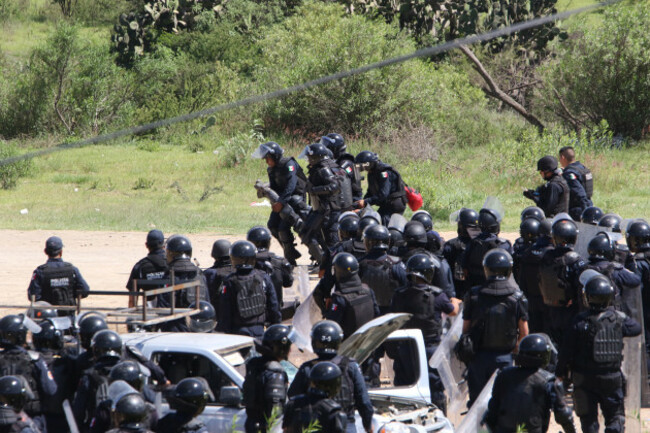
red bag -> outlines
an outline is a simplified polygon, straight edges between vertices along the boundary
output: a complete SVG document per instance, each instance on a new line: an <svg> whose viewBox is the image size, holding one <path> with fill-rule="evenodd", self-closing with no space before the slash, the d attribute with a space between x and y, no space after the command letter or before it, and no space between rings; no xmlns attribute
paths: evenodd
<svg viewBox="0 0 650 433"><path fill-rule="evenodd" d="M406 194L407 204L411 210L415 212L423 206L423 199L421 194L417 191L409 186L404 187Z"/></svg>

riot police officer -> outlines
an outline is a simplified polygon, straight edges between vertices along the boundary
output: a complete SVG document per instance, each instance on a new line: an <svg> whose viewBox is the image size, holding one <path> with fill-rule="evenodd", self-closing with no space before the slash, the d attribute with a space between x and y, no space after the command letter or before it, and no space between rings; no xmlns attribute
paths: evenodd
<svg viewBox="0 0 650 433"><path fill-rule="evenodd" d="M510 254L501 248L495 248L486 254L483 261L486 280L485 285L473 287L465 297L463 316L463 334L469 335L473 343L475 354L468 366L469 408L473 404L492 374L497 369L510 365L512 361L512 352L516 347L519 340L528 334L528 323L527 300L511 277L513 263Z"/></svg>
<svg viewBox="0 0 650 433"><path fill-rule="evenodd" d="M391 166L381 161L377 154L367 150L359 153L355 158L355 163L360 171L364 170L368 172L368 189L362 200L356 202L357 208L362 208L367 205L371 205L378 206L378 211L381 216L383 225L388 225L391 216L396 213L403 214L406 208L407 201L406 199L405 186L400 174Z"/></svg>
<svg viewBox="0 0 650 433"><path fill-rule="evenodd" d="M534 218L527 218L521 222L519 231L521 236L515 240L513 247L513 253L512 255L514 264L513 267L513 275L517 284L521 286L521 281L522 277L521 272L521 261L527 250L531 248L533 244L537 241L539 230L541 224L540 221Z"/></svg>
<svg viewBox="0 0 650 433"><path fill-rule="evenodd" d="M391 307L391 312L402 312L412 314L411 319L404 325L402 329L422 329L427 359L430 359L440 342L442 334L442 313L452 316L458 315L458 303L453 303L441 289L431 285L435 271L436 263L429 257L423 254L416 254L409 259L406 266L409 279L407 285L397 290L392 298ZM445 413L446 411L446 401L443 385L437 370L429 367L429 382L432 402ZM409 370L410 362L403 362L402 357L411 355L398 349L400 356L395 361L394 367L395 373L395 384L409 384L415 382L410 378L414 375Z"/></svg>
<svg viewBox="0 0 650 433"><path fill-rule="evenodd" d="M321 144L324 144L332 153L335 161L346 173L350 179L352 190L352 197L354 201L362 200L363 192L361 185L361 177L355 164L354 156L346 152L347 147L344 139L342 135L337 133L330 133L321 138Z"/></svg>
<svg viewBox="0 0 650 433"><path fill-rule="evenodd" d="M144 398L138 393L131 393L121 397L115 404L114 411L114 419L117 427L108 431L107 433L154 433L147 429L144 422L148 413L148 409Z"/></svg>
<svg viewBox="0 0 650 433"><path fill-rule="evenodd" d="M309 377L311 384L306 394L299 395L292 398L287 405L283 423L283 429L285 433L300 433L317 421L320 427L317 432L325 432L342 433L347 431L348 418L343 408L335 399L342 387L343 373L335 363L323 361L316 364L311 370ZM371 428L365 430L370 432Z"/></svg>
<svg viewBox="0 0 650 433"><path fill-rule="evenodd" d="M467 291L471 288L471 284L465 275L462 265L462 259L466 249L471 241L478 233L478 213L472 209L462 208L458 213L456 220L457 222L457 231L458 237L452 239L446 242L443 247L443 255L451 268L453 273L453 282L456 294L459 299L463 299Z"/></svg>
<svg viewBox="0 0 650 433"><path fill-rule="evenodd" d="M97 332L92 339L91 348L95 362L91 368L85 370L81 378L72 403L72 408L77 424L82 432L89 431L98 403L108 398L108 387L110 370L120 361L123 353L123 346L122 339L116 332L106 329Z"/></svg>
<svg viewBox="0 0 650 433"><path fill-rule="evenodd" d="M562 175L568 185L570 193L569 206L569 215L575 220L579 220L583 211L588 207L593 205L591 198L593 194L593 176L590 170L577 160L573 146L565 146L560 149L559 154L559 160L563 170Z"/></svg>
<svg viewBox="0 0 650 433"><path fill-rule="evenodd" d="M496 210L487 208L483 208L479 211L478 224L481 231L469 244L466 249L463 259L463 266L468 280L472 287L479 285L485 284L486 280L483 264L483 260L486 253L495 248L501 248L511 255L513 252L512 247L509 241L498 236L500 232L500 222L502 218L501 213Z"/></svg>
<svg viewBox="0 0 650 433"><path fill-rule="evenodd" d="M91 346L92 339L95 334L101 330L108 329L108 325L103 317L96 313L85 313L79 322L79 351L75 359L76 371L78 376L75 381L75 387L81 374L81 373L92 366L94 362Z"/></svg>
<svg viewBox="0 0 650 433"><path fill-rule="evenodd" d="M359 262L359 274L361 281L373 290L381 314L387 313L390 309L390 304L394 291L398 288L406 285L406 278L405 267L399 258L387 255L387 253L390 236L387 228L380 225L369 226L365 231L363 236L364 242L367 253Z"/></svg>
<svg viewBox="0 0 650 433"><path fill-rule="evenodd" d="M283 306L283 288L288 288L292 286L294 281L293 274L293 268L289 262L284 258L276 255L270 251L271 234L265 227L257 226L250 229L247 234L247 240L254 244L257 249L257 267L269 274L274 287L279 305Z"/></svg>
<svg viewBox="0 0 650 433"><path fill-rule="evenodd" d="M622 264L615 262L616 250L615 243L610 234L604 232L598 234L589 241L588 248L589 257L587 263L587 267L595 270L607 277L612 284L615 290L615 296L612 304L615 308L620 310L631 316L637 309L635 292L641 284L641 278L632 272L624 268Z"/></svg>
<svg viewBox="0 0 650 433"><path fill-rule="evenodd" d="M300 234L301 240L308 248L311 256L318 263L322 262L322 255L324 250L338 242L337 220L340 213L350 210L352 206L352 192L350 180L340 167L329 156L328 149L321 143L312 143L306 147L299 157L309 160L307 190L312 208L306 219Z"/></svg>
<svg viewBox="0 0 650 433"><path fill-rule="evenodd" d="M645 220L637 220L630 223L626 230L626 242L633 256L633 263L631 269L641 279L642 285L642 303L646 342L650 341L650 226Z"/></svg>
<svg viewBox="0 0 650 433"><path fill-rule="evenodd" d="M376 300L374 291L362 282L358 274L359 266L357 259L349 253L338 253L335 258L333 264L333 270L335 281L334 290L331 295L331 302L324 315L326 319L331 320L339 324L343 330L344 337L348 337L367 322L380 315L380 311Z"/></svg>
<svg viewBox="0 0 650 433"><path fill-rule="evenodd" d="M134 280L160 280L164 278L167 267L167 262L165 258L165 252L163 247L164 243L164 234L159 230L155 229L148 232L145 245L149 252L148 255L136 263L132 269L126 285L127 290L134 290ZM164 284L159 284L151 285L147 284L144 288L149 289L159 288L164 286ZM129 298L129 307L135 306L134 298Z"/></svg>
<svg viewBox="0 0 650 433"><path fill-rule="evenodd" d="M276 142L268 142L260 145L253 155L254 158L266 159L267 171L271 189L279 195L279 201L273 204L272 212L269 218L267 225L272 234L280 243L284 251L284 256L292 265L296 266L296 261L301 255L295 248L294 238L291 228L294 222L282 217L282 210L284 206L290 206L294 212L302 217L306 216L307 206L305 202L305 196L307 179L301 167L293 157L284 157L282 148Z"/></svg>
<svg viewBox="0 0 650 433"><path fill-rule="evenodd" d="M547 311L545 328L555 343L560 345L563 340L563 333L568 327L580 308L581 303L580 292L581 286L579 280L580 273L584 270L586 264L581 256L573 250L578 234L577 226L573 221L566 219L561 219L552 223L551 234L554 247L546 251L542 258L539 269L539 287Z"/></svg>
<svg viewBox="0 0 650 433"><path fill-rule="evenodd" d="M493 433L506 433L515 432L521 426L525 426L527 433L544 433L548 430L551 410L554 412L555 419L562 427L566 433L575 433L575 428L572 417L572 410L567 406L561 385L556 383L555 376L545 369L549 362L551 355L551 348L544 337L538 334L531 334L520 340L518 353L515 357L515 367L508 367L498 372L492 389L492 393L484 420Z"/></svg>
<svg viewBox="0 0 650 433"><path fill-rule="evenodd" d="M614 288L605 276L597 275L585 282L584 292L585 302L590 308L576 316L567 332L558 358L557 375L566 381L570 371L574 387L573 397L576 413L580 418L583 433L595 433L599 431L598 410L599 404L605 423L605 432L623 432L625 423L624 402L625 379L621 370L623 344L623 338L640 335L642 326L622 312L614 310L611 306L614 296Z"/></svg>
<svg viewBox="0 0 650 433"><path fill-rule="evenodd" d="M353 244L347 241L355 239L359 224L359 216L353 212L344 212L339 216L338 225L338 232L339 242L324 251L323 259L320 265L319 277L324 278L331 278L331 270L333 257L340 252L349 252L352 248ZM330 283L330 290L331 288L331 281Z"/></svg>
<svg viewBox="0 0 650 433"><path fill-rule="evenodd" d="M8 375L0 378L0 431L7 432L34 433L41 433L41 429L29 416L22 412L29 398L28 392L23 382L20 377Z"/></svg>
<svg viewBox="0 0 650 433"><path fill-rule="evenodd" d="M208 290L206 280L200 268L191 262L192 250L192 246L190 240L186 237L182 235L173 235L168 240L166 246L166 260L168 264L168 269L163 278L169 279L172 284L178 284L193 281L199 284L199 294L200 300L208 300ZM191 303L195 302L196 290L193 287L169 293L165 293L158 296L158 307L169 308L172 306L171 300L172 296L175 297L175 308L188 308ZM159 328L166 332L187 332L189 331L184 320L180 319L162 323Z"/></svg>
<svg viewBox="0 0 650 433"><path fill-rule="evenodd" d="M610 228L612 232L617 233L621 233L622 217L616 214L610 213L602 216L597 225L600 227ZM619 244L614 238L615 254L615 260L621 264L627 267L630 254L628 247L624 244Z"/></svg>
<svg viewBox="0 0 650 433"><path fill-rule="evenodd" d="M88 296L89 289L88 285L77 268L71 264L62 260L62 253L63 245L62 241L59 237L53 236L46 240L44 252L49 257L46 263L36 268L31 279L28 290L28 299L36 301L42 300L48 302L52 305L65 305L70 306L74 305L78 296L84 298ZM67 311L59 310L58 313L61 316L73 314L73 311Z"/></svg>
<svg viewBox="0 0 650 433"><path fill-rule="evenodd" d="M211 257L215 260L213 266L203 271L208 289L210 302L218 311L218 302L222 285L224 280L233 270L229 254L231 243L227 240L221 239L214 242L211 251Z"/></svg>
<svg viewBox="0 0 650 433"><path fill-rule="evenodd" d="M372 417L374 412L359 365L349 357L338 355L338 349L343 339L343 329L335 322L327 320L316 323L313 327L311 333L312 348L318 357L301 365L288 391L288 397L294 397L300 395L308 394L311 373L316 366L323 361L328 361L339 367L341 371L341 388L332 398L341 405L342 411L346 414L348 423L348 432L355 432L354 420L355 408L359 411L365 431L370 431L372 426Z"/></svg>
<svg viewBox="0 0 650 433"><path fill-rule="evenodd" d="M178 383L175 387L172 395L168 397L171 407L174 411L167 414L159 421L156 433L207 433L208 431L204 423L197 418L203 411L208 401L208 393L202 381L196 378L185 378Z"/></svg>
<svg viewBox="0 0 650 433"><path fill-rule="evenodd" d="M290 330L287 326L276 324L266 330L261 340L255 339L255 348L262 356L250 359L246 365L246 374L243 386L244 402L247 418L245 424L246 433L265 433L269 427L267 421L275 410L278 416L282 414L286 402L288 383L288 377L280 362L287 359L291 344L289 337Z"/></svg>
<svg viewBox="0 0 650 433"><path fill-rule="evenodd" d="M218 332L239 334L259 337L263 335L265 321L273 324L281 322L281 314L273 285L267 274L255 268L257 251L254 245L248 241L237 241L231 246L230 255L235 271L226 278L223 284L223 290L220 297L217 330Z"/></svg>
<svg viewBox="0 0 650 433"><path fill-rule="evenodd" d="M520 219L522 222L528 218L532 218L542 222L546 217L543 210L541 208L534 206L527 207L521 212Z"/></svg>
<svg viewBox="0 0 650 433"><path fill-rule="evenodd" d="M585 208L580 217L580 221L583 223L593 225L598 225L599 220L604 216L604 212L598 207L594 206L590 206Z"/></svg>
<svg viewBox="0 0 650 433"><path fill-rule="evenodd" d="M57 386L44 360L38 352L25 350L27 329L23 322L24 318L18 315L7 315L0 320L0 344L3 349L0 353L0 376L14 375L24 377L34 396L26 404L24 410L30 417L34 418L37 424L44 427L44 420L42 416L43 408L43 401L54 396L57 391Z"/></svg>
<svg viewBox="0 0 650 433"><path fill-rule="evenodd" d="M541 176L546 182L546 183L535 190L524 190L523 196L534 201L538 207L542 209L547 217L551 218L560 213L569 211L569 204L570 192L566 180L562 177L561 172L558 168L558 164L557 159L552 156L545 156L537 162L537 168Z"/></svg>
<svg viewBox="0 0 650 433"><path fill-rule="evenodd" d="M546 308L540 290L539 272L542 259L546 251L553 248L551 233L551 220L544 220L539 224L537 240L531 247L525 250L521 258L519 267L520 275L518 285L528 300L529 322L529 330L536 333L546 331L544 318L546 313Z"/></svg>

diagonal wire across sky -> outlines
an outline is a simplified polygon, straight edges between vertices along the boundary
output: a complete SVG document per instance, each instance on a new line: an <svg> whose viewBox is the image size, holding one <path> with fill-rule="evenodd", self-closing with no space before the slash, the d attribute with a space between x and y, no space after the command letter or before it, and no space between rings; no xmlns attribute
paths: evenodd
<svg viewBox="0 0 650 433"><path fill-rule="evenodd" d="M446 52L464 45L470 45L491 40L525 30L534 28L579 14L618 3L622 0L609 0L595 4L530 20L480 34L457 39L420 49L409 54L394 57L370 64L314 79L301 84L258 95L252 96L235 101L178 116L172 117L69 143L64 143L48 148L7 158L0 161L0 166L6 165L61 151L90 145L103 143L123 137L146 132L162 127L189 121L217 113L281 97L331 82L368 72L372 70L408 61L417 58L434 56Z"/></svg>

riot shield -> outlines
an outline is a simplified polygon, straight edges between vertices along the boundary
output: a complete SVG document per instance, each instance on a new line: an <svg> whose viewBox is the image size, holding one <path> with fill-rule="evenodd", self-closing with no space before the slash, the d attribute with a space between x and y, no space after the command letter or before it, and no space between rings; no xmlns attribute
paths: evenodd
<svg viewBox="0 0 650 433"><path fill-rule="evenodd" d="M395 213L396 214L392 214L389 222L387 228L396 230L402 233L404 232L404 228L406 224L408 221L407 220L403 215Z"/></svg>
<svg viewBox="0 0 650 433"><path fill-rule="evenodd" d="M447 416L453 425L458 425L462 418L461 413L465 411L468 394L468 388L464 376L466 369L465 365L455 357L454 348L462 333L463 322L462 317L462 305L459 314L454 318L453 323L429 361L430 366L437 369L446 391L447 401Z"/></svg>
<svg viewBox="0 0 650 433"><path fill-rule="evenodd" d="M493 211L497 214L497 219L500 223L505 215L505 210L503 206L500 202L498 198L493 196L488 196L483 204L482 209L489 209Z"/></svg>
<svg viewBox="0 0 650 433"><path fill-rule="evenodd" d="M456 429L455 433L489 433L488 427L480 424L487 410L497 372L495 370L490 379L481 392L479 396Z"/></svg>
<svg viewBox="0 0 650 433"><path fill-rule="evenodd" d="M574 247L574 251L578 253L582 258L586 259L589 257L588 250L588 244L597 234L601 232L605 232L611 235L611 229L606 227L601 227L583 223L575 222L577 226L578 230L578 235L576 243Z"/></svg>
<svg viewBox="0 0 650 433"><path fill-rule="evenodd" d="M310 294L309 275L308 271L307 266L301 266L303 265L297 267L297 272L298 290L300 297L301 302L305 300Z"/></svg>
<svg viewBox="0 0 650 433"><path fill-rule="evenodd" d="M368 205L368 206L364 207L359 213L359 217L362 218L366 217L370 217L376 220L380 226L382 223L382 219L379 213L372 208L372 207Z"/></svg>
<svg viewBox="0 0 650 433"><path fill-rule="evenodd" d="M313 294L310 294L298 308L292 320L292 329L290 335L291 341L301 350L305 350L313 352L311 345L311 340L310 336L313 325L323 319L321 311L313 298Z"/></svg>

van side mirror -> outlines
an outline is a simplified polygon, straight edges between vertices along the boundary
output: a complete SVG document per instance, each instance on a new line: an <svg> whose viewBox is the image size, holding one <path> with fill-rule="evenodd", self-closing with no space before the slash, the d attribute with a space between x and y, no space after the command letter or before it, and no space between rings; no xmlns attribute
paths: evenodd
<svg viewBox="0 0 650 433"><path fill-rule="evenodd" d="M236 407L240 405L242 396L241 391L238 387L234 386L224 386L220 388L219 398L218 402L226 406L232 406Z"/></svg>

